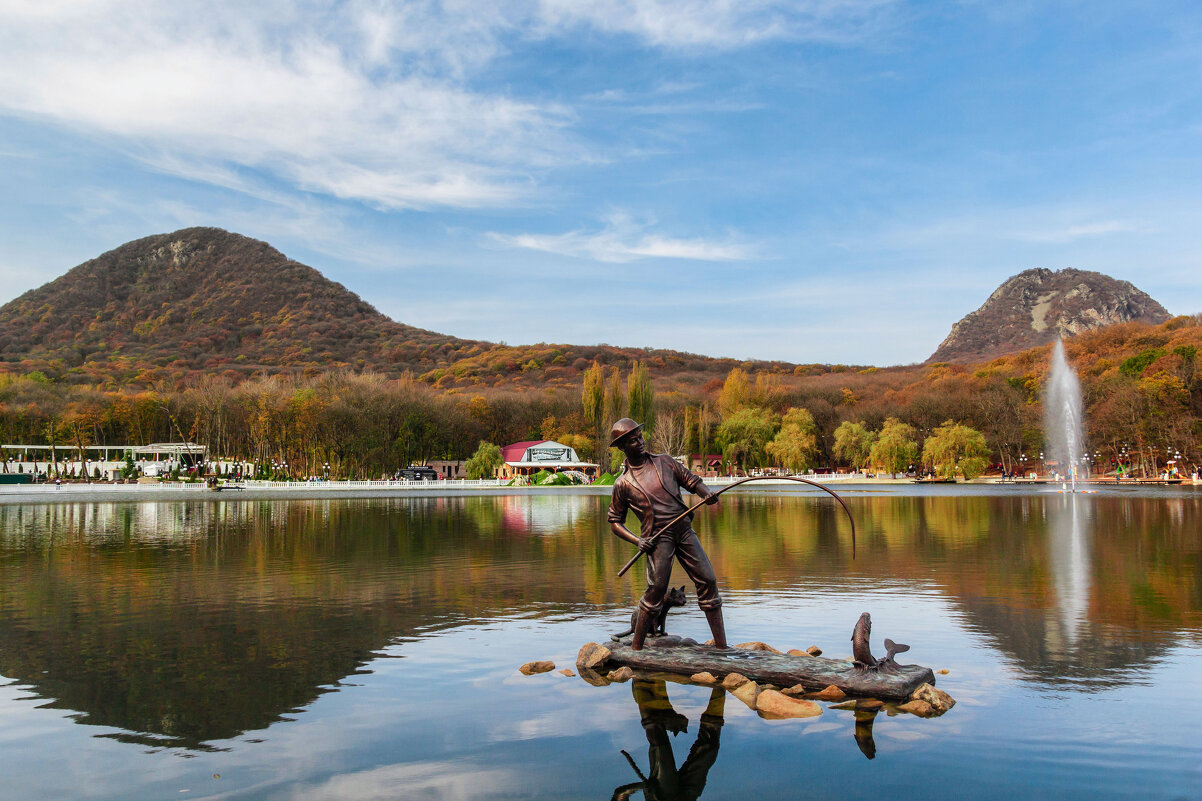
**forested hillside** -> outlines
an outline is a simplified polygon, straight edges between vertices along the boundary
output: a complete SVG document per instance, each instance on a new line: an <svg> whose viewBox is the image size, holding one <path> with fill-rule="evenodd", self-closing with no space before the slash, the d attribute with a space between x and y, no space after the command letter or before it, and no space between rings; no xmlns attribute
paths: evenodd
<svg viewBox="0 0 1202 801"><path fill-rule="evenodd" d="M1029 468L1043 445L1041 396L1048 369L1050 345L975 365L934 364L891 369L830 367L732 367L724 376L702 383L673 385L643 364L630 369L590 362L580 386L443 390L417 379L343 370L313 375L270 376L237 383L222 375L194 378L177 387L115 389L53 381L38 373L0 376L0 439L7 442L54 443L67 449L93 443L137 443L188 438L206 443L219 455L291 464L301 475L327 462L341 475L381 475L413 461L434 458L466 459L482 440L499 444L546 437L571 443L583 454L606 460L604 432L612 420L631 412L648 422L656 448L674 453L724 453L733 467L781 463L795 468L868 465L868 448L891 419L912 429L908 436L919 446L948 420L983 433L990 462ZM1162 465L1167 450L1180 451L1185 464L1198 464L1202 416L1202 384L1196 355L1202 347L1202 317L1177 317L1162 325L1124 324L1088 333L1067 342L1068 356L1080 373L1085 401L1088 447L1104 463L1117 458ZM855 426L871 438L861 459L843 442ZM793 439L769 448L784 430Z"/></svg>

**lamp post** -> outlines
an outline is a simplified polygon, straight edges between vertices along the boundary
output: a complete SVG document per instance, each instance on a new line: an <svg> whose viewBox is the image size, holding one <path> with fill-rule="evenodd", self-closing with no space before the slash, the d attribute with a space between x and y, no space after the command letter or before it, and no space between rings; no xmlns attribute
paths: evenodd
<svg viewBox="0 0 1202 801"><path fill-rule="evenodd" d="M330 464L326 461L323 465L323 477L325 481L329 481Z"/></svg>

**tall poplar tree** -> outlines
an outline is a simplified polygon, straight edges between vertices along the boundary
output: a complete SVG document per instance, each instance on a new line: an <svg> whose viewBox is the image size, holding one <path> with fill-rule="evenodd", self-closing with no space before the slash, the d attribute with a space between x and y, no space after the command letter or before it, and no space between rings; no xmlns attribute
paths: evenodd
<svg viewBox="0 0 1202 801"><path fill-rule="evenodd" d="M655 397L649 369L645 364L635 361L632 366L628 379L627 385L628 389L627 394L628 415L633 419L643 424L645 434L649 439L655 428Z"/></svg>
<svg viewBox="0 0 1202 801"><path fill-rule="evenodd" d="M582 405L586 421L591 424L596 435L596 449L594 455L602 470L605 470L608 440L608 428L612 421L606 421L604 375L602 366L596 361L583 374Z"/></svg>

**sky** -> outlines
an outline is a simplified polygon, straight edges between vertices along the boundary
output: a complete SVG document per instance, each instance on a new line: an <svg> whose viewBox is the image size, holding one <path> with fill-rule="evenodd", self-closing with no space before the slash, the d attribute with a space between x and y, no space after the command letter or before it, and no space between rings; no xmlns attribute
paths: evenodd
<svg viewBox="0 0 1202 801"><path fill-rule="evenodd" d="M414 2L282 0L0 0L0 304L130 240L192 226L215 226L262 240L341 283L395 320L455 336L516 344L546 342L654 347L742 359L886 365L924 361L959 320L1011 275L1035 267L1096 270L1134 283L1176 314L1202 313L1202 5L1195 2L808 0L418 0Z"/></svg>

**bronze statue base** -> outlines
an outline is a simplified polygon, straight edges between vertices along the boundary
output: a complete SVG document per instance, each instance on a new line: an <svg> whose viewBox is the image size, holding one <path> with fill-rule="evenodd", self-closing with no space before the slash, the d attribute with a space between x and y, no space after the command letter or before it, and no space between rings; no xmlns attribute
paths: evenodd
<svg viewBox="0 0 1202 801"><path fill-rule="evenodd" d="M857 668L852 662L811 656L797 656L769 651L733 648L719 649L698 643L692 639L667 635L647 639L643 650L635 651L630 646L630 636L606 645L611 654L602 671L600 666L593 668L601 673L622 666L641 671L669 673L686 676L707 672L720 679L731 673L741 674L754 682L788 688L800 684L808 691L819 691L833 684L849 696L887 700L905 700L923 683L935 685L935 677L931 668L915 665L894 665L890 671Z"/></svg>

